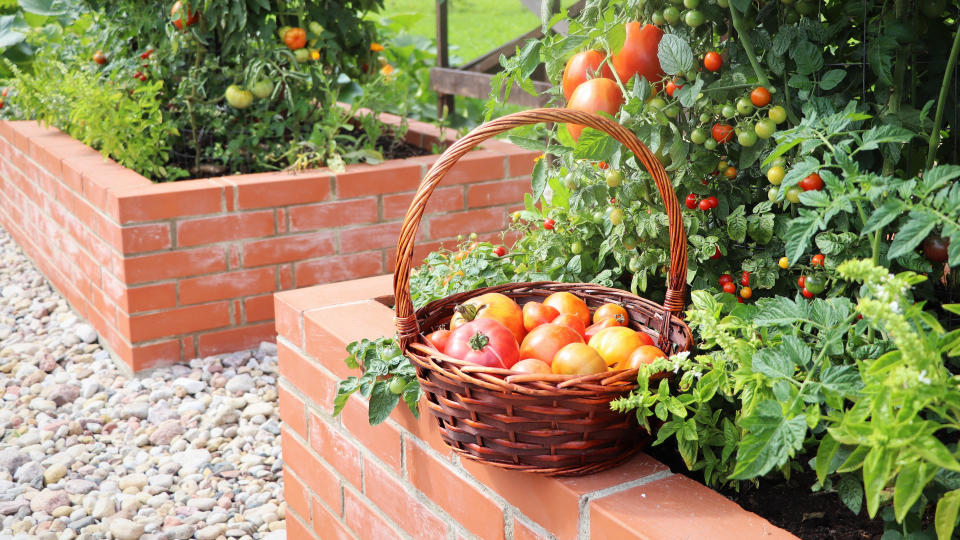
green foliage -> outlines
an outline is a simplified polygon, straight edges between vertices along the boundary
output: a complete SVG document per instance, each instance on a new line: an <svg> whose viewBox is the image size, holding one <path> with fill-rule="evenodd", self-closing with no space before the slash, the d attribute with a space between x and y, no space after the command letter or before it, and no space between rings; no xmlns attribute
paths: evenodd
<svg viewBox="0 0 960 540"><path fill-rule="evenodd" d="M358 392L369 401L369 421L371 425L379 424L386 419L402 398L415 416L419 415L417 403L421 395L421 390L416 378L416 373L414 368L403 354L394 339L382 338L374 340L364 339L358 342L353 342L347 346L348 356L345 360L347 366L353 369L362 368L362 376L352 376L340 382L334 404L334 415L340 414L351 394Z"/></svg>

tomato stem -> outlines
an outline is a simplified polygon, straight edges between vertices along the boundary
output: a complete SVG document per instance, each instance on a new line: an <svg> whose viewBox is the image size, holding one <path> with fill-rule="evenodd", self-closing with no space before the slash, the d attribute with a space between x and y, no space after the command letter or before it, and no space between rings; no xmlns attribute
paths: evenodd
<svg viewBox="0 0 960 540"><path fill-rule="evenodd" d="M943 81L941 85L933 127L929 139L925 169L929 169L932 165L935 157L936 149L939 144L940 138L940 128L951 80L955 70L960 50L960 23L958 26L946 68L944 72Z"/></svg>
<svg viewBox="0 0 960 540"><path fill-rule="evenodd" d="M473 304L460 304L455 307L455 311L461 315L467 322L473 321L476 317L481 308L486 306L477 306Z"/></svg>
<svg viewBox="0 0 960 540"><path fill-rule="evenodd" d="M480 351L489 345L490 340L488 336L482 333L478 332L471 336L468 343L471 348L476 351Z"/></svg>
<svg viewBox="0 0 960 540"><path fill-rule="evenodd" d="M901 93L906 66L906 54L907 48L903 47L899 47L895 55L894 76L891 94L888 101L888 110L887 115L896 115L900 112L902 98ZM894 172L896 164L894 160L887 156L883 159L882 172L883 175L890 175ZM903 20L906 15L905 10L905 0L896 0L895 5L895 17L899 20Z"/></svg>
<svg viewBox="0 0 960 540"><path fill-rule="evenodd" d="M731 14L733 25L736 30L741 43L746 53L748 59L761 85L768 88L770 85L768 78L758 62L752 40L749 35L743 27L743 23L740 12L735 8L732 1L729 6Z"/></svg>

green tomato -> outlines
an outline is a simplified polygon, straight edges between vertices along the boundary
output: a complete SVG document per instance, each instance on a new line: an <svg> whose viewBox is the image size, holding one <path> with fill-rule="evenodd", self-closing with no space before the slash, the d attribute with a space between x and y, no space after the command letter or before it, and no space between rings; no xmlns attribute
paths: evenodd
<svg viewBox="0 0 960 540"><path fill-rule="evenodd" d="M678 116L680 112L679 106L675 104L671 104L663 110L664 114L670 118L674 118Z"/></svg>
<svg viewBox="0 0 960 540"><path fill-rule="evenodd" d="M746 115L751 113L754 109L754 106L748 98L743 97L738 100L736 106L737 112L742 115Z"/></svg>
<svg viewBox="0 0 960 540"><path fill-rule="evenodd" d="M315 21L311 21L308 26L309 30L315 35L320 35L324 31L324 27L319 23Z"/></svg>
<svg viewBox="0 0 960 540"><path fill-rule="evenodd" d="M630 259L628 266L629 271L635 273L641 271L641 262L639 257L635 256Z"/></svg>
<svg viewBox="0 0 960 540"><path fill-rule="evenodd" d="M768 180L772 185L779 186L782 182L785 175L785 169L781 166L777 165L770 167L766 174Z"/></svg>
<svg viewBox="0 0 960 540"><path fill-rule="evenodd" d="M570 247L572 253L576 255L582 253L583 249L583 245L581 241L578 240L573 242Z"/></svg>
<svg viewBox="0 0 960 540"><path fill-rule="evenodd" d="M699 145L704 144L707 139L707 136L705 130L701 128L697 128L692 130L690 134L690 140L695 144Z"/></svg>
<svg viewBox="0 0 960 540"><path fill-rule="evenodd" d="M754 145L757 141L757 137L756 133L752 130L748 129L743 129L738 135L738 141L742 146L746 147L750 147Z"/></svg>
<svg viewBox="0 0 960 540"><path fill-rule="evenodd" d="M649 108L656 110L663 110L667 105L665 100L656 96L655 98L651 99L647 104Z"/></svg>
<svg viewBox="0 0 960 540"><path fill-rule="evenodd" d="M776 125L774 121L769 119L760 119L754 127L755 132L758 137L762 139L769 139L776 131Z"/></svg>
<svg viewBox="0 0 960 540"><path fill-rule="evenodd" d="M233 107L239 109L244 109L248 107L252 104L254 97L252 92L236 85L230 85L225 92L225 100Z"/></svg>
<svg viewBox="0 0 960 540"><path fill-rule="evenodd" d="M579 184L577 177L573 173L569 173L564 176L563 183L565 187L569 190L573 190L577 188Z"/></svg>
<svg viewBox="0 0 960 540"><path fill-rule="evenodd" d="M708 150L715 150L718 144L717 141L712 138L708 138L704 143L704 148Z"/></svg>
<svg viewBox="0 0 960 540"><path fill-rule="evenodd" d="M671 6L663 10L663 15L667 23L671 25L676 25L680 20L681 15L679 10L675 7Z"/></svg>
<svg viewBox="0 0 960 540"><path fill-rule="evenodd" d="M683 5L688 9L692 9L690 10L697 9L700 4L700 0L683 0Z"/></svg>
<svg viewBox="0 0 960 540"><path fill-rule="evenodd" d="M705 22L705 18L702 12L696 9L692 9L686 13L684 17L684 21L686 25L692 28L698 27Z"/></svg>
<svg viewBox="0 0 960 540"><path fill-rule="evenodd" d="M711 116L710 115L706 113L702 113L701 115L700 113L699 119L700 123L705 124L706 124L711 120Z"/></svg>
<svg viewBox="0 0 960 540"><path fill-rule="evenodd" d="M636 248L637 244L637 238L630 235L626 235L623 240L623 246L627 251L632 250Z"/></svg>
<svg viewBox="0 0 960 540"><path fill-rule="evenodd" d="M620 225L623 221L624 217L624 213L622 209L618 208L614 208L610 211L609 216L610 222L615 226Z"/></svg>
<svg viewBox="0 0 960 540"><path fill-rule="evenodd" d="M804 286L810 293L817 294L823 293L826 287L826 281L824 278L816 276L807 276L804 282Z"/></svg>
<svg viewBox="0 0 960 540"><path fill-rule="evenodd" d="M722 8L726 8L730 5L729 4L728 0L717 0L717 5Z"/></svg>
<svg viewBox="0 0 960 540"><path fill-rule="evenodd" d="M295 58L298 63L307 63L310 59L310 51L306 48L302 48L294 51L293 50Z"/></svg>
<svg viewBox="0 0 960 540"><path fill-rule="evenodd" d="M785 195L787 200L792 203L797 204L800 202L800 194L804 191L798 186L793 186L787 190Z"/></svg>
<svg viewBox="0 0 960 540"><path fill-rule="evenodd" d="M398 376L394 376L391 380L389 384L389 389L392 394L398 395L402 393L406 387L407 383L404 379Z"/></svg>
<svg viewBox="0 0 960 540"><path fill-rule="evenodd" d="M528 268L526 264L522 263L521 263L515 267L515 272L518 274L522 274L526 272L527 272Z"/></svg>
<svg viewBox="0 0 960 540"><path fill-rule="evenodd" d="M778 106L771 107L768 111L768 118L778 125L786 121L787 115L786 111L783 106L776 105Z"/></svg>
<svg viewBox="0 0 960 540"><path fill-rule="evenodd" d="M260 99L265 99L270 97L273 91L274 87L273 83L269 80L263 79L254 84L251 90L254 96Z"/></svg>
<svg viewBox="0 0 960 540"><path fill-rule="evenodd" d="M622 174L618 171L612 169L608 169L605 173L605 181L609 187L617 187L621 185L623 178Z"/></svg>
<svg viewBox="0 0 960 540"><path fill-rule="evenodd" d="M697 78L697 72L695 69L691 69L685 73L685 77L687 81L691 81L692 82L696 80Z"/></svg>
<svg viewBox="0 0 960 540"><path fill-rule="evenodd" d="M725 104L721 109L721 113L723 117L729 119L734 117L737 115L737 111L735 107L729 104Z"/></svg>
<svg viewBox="0 0 960 540"><path fill-rule="evenodd" d="M787 163L786 159L782 156L778 156L771 161L770 166L771 167L773 167L777 166L785 168L787 164Z"/></svg>
<svg viewBox="0 0 960 540"><path fill-rule="evenodd" d="M655 11L651 16L651 21L654 25L658 26L662 26L666 23L666 19L661 11Z"/></svg>
<svg viewBox="0 0 960 540"><path fill-rule="evenodd" d="M768 200L771 202L776 202L778 199L779 192L779 188L775 187L770 187L767 192Z"/></svg>
<svg viewBox="0 0 960 540"><path fill-rule="evenodd" d="M472 241L477 240L478 238L478 234L475 232L473 232L469 234L468 239Z"/></svg>

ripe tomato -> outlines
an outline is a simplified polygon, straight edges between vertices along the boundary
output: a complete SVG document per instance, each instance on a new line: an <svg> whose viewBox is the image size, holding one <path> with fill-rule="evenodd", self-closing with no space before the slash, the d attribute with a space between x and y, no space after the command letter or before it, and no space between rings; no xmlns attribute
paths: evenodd
<svg viewBox="0 0 960 540"><path fill-rule="evenodd" d="M664 32L659 28L650 24L643 24L639 22L630 22L625 25L626 35L623 46L612 58L612 63L619 78L624 85L628 85L631 78L635 75L639 75L645 78L652 84L657 85L664 75L658 57L658 47Z"/></svg>
<svg viewBox="0 0 960 540"><path fill-rule="evenodd" d="M538 359L525 359L519 361L510 368L512 371L524 373L531 373L548 374L552 373L550 365Z"/></svg>
<svg viewBox="0 0 960 540"><path fill-rule="evenodd" d="M545 306L541 303L537 302L529 302L523 305L522 311L524 328L529 332L538 326L549 323L559 315L559 311L555 308L550 306Z"/></svg>
<svg viewBox="0 0 960 540"><path fill-rule="evenodd" d="M585 333L586 327L580 318L574 315L564 314L560 314L549 323L568 327L575 331L583 338L585 337Z"/></svg>
<svg viewBox="0 0 960 540"><path fill-rule="evenodd" d="M197 23L200 16L199 11L190 12L183 4L183 3L179 0L173 4L170 13L170 15L173 20L173 23L178 30L182 30Z"/></svg>
<svg viewBox="0 0 960 540"><path fill-rule="evenodd" d="M824 262L825 256L822 254L817 254L811 257L811 265L815 267L818 266L822 267L824 266Z"/></svg>
<svg viewBox="0 0 960 540"><path fill-rule="evenodd" d="M107 58L102 50L97 50L92 57L93 61L99 65L103 65L107 63Z"/></svg>
<svg viewBox="0 0 960 540"><path fill-rule="evenodd" d="M581 299L571 293L563 291L554 293L545 298L543 302L544 305L554 307L561 314L567 314L576 316L583 322L585 327L590 324L590 313L587 304Z"/></svg>
<svg viewBox="0 0 960 540"><path fill-rule="evenodd" d="M597 351L585 344L581 343L572 343L565 346L556 354L551 365L553 374L584 375L602 372L608 370L604 360Z"/></svg>
<svg viewBox="0 0 960 540"><path fill-rule="evenodd" d="M643 365L652 364L657 358L666 358L667 356L662 350L652 345L642 345L632 352L625 362L616 365L613 369L631 369L638 368Z"/></svg>
<svg viewBox="0 0 960 540"><path fill-rule="evenodd" d="M444 353L451 357L488 367L509 368L519 360L519 349L516 341L509 329L496 320L483 318L469 322L452 331L450 335Z"/></svg>
<svg viewBox="0 0 960 540"><path fill-rule="evenodd" d="M605 303L595 310L592 320L594 324L613 317L619 326L626 326L629 320L629 315L627 311L622 305L615 303Z"/></svg>
<svg viewBox="0 0 960 540"><path fill-rule="evenodd" d="M606 318L595 323L586 328L584 335L585 341L588 341L600 331L606 328L622 326L624 325L619 324L615 318Z"/></svg>
<svg viewBox="0 0 960 540"><path fill-rule="evenodd" d="M722 253L718 246L716 246L714 255L710 256L711 260L715 260L720 258L722 257Z"/></svg>
<svg viewBox="0 0 960 540"><path fill-rule="evenodd" d="M545 324L537 327L526 336L520 346L520 356L524 358L533 358L538 359L550 365L558 351L570 343L583 343L581 336L569 327L553 324Z"/></svg>
<svg viewBox="0 0 960 540"><path fill-rule="evenodd" d="M798 184L803 191L817 190L821 190L824 184L821 178L818 173L812 173L800 181Z"/></svg>
<svg viewBox="0 0 960 540"><path fill-rule="evenodd" d="M719 199L715 196L710 196L705 199L710 205L711 208L717 208L719 204Z"/></svg>
<svg viewBox="0 0 960 540"><path fill-rule="evenodd" d="M945 239L935 234L930 234L923 242L923 251L926 258L932 262L939 263L943 263L947 261L949 257L948 250L950 242L949 239Z"/></svg>
<svg viewBox="0 0 960 540"><path fill-rule="evenodd" d="M749 286L745 286L741 288L740 292L740 296L744 299L749 299L752 295L752 290Z"/></svg>
<svg viewBox="0 0 960 540"><path fill-rule="evenodd" d="M690 209L695 209L697 206L697 197L695 193L690 193L685 200L685 205Z"/></svg>
<svg viewBox="0 0 960 540"><path fill-rule="evenodd" d="M750 99L753 105L758 108L767 106L771 100L771 93L764 87L760 86L753 90L750 95Z"/></svg>
<svg viewBox="0 0 960 540"><path fill-rule="evenodd" d="M808 298L812 298L816 295L804 287L801 292L804 297L810 299Z"/></svg>
<svg viewBox="0 0 960 540"><path fill-rule="evenodd" d="M736 286L734 283L730 282L726 282L722 284L722 288L724 292L732 294L736 293Z"/></svg>
<svg viewBox="0 0 960 540"><path fill-rule="evenodd" d="M705 211L709 210L713 207L708 199L704 199L700 201L699 202L699 206L700 210Z"/></svg>
<svg viewBox="0 0 960 540"><path fill-rule="evenodd" d="M718 281L721 286L726 283L733 283L733 279L731 275L727 273L721 275Z"/></svg>
<svg viewBox="0 0 960 540"><path fill-rule="evenodd" d="M624 102L622 94L617 84L610 79L596 78L584 82L576 88L568 101L567 107L571 109L595 113L603 111L614 117ZM575 142L578 138L584 126L576 124L567 124L567 128Z"/></svg>
<svg viewBox="0 0 960 540"><path fill-rule="evenodd" d="M778 261L778 265L783 269L785 269L789 268L789 261L787 257L781 257Z"/></svg>
<svg viewBox="0 0 960 540"><path fill-rule="evenodd" d="M302 49L306 44L306 32L303 28L295 27L288 30L283 37L283 41L289 49L294 50Z"/></svg>
<svg viewBox="0 0 960 540"><path fill-rule="evenodd" d="M703 62L704 68L712 72L716 72L722 68L723 62L721 55L713 51L709 51L705 56Z"/></svg>
<svg viewBox="0 0 960 540"><path fill-rule="evenodd" d="M543 224L543 228L546 230L553 230L555 225L555 221L552 219L547 218L549 219L544 220Z"/></svg>
<svg viewBox="0 0 960 540"><path fill-rule="evenodd" d="M625 361L633 351L641 345L652 345L652 339L647 335L626 327L611 327L602 330L593 336L589 342L589 346L597 350L608 366Z"/></svg>
<svg viewBox="0 0 960 540"><path fill-rule="evenodd" d="M731 166L728 166L723 172L723 174L726 178L731 179L735 178L737 175L738 171L735 167Z"/></svg>
<svg viewBox="0 0 960 540"><path fill-rule="evenodd" d="M803 288L805 285L806 277L804 276L800 276L797 281L799 287Z"/></svg>
<svg viewBox="0 0 960 540"><path fill-rule="evenodd" d="M718 143L726 143L733 139L734 133L734 128L728 124L721 124L717 123L712 127L711 134L714 140Z"/></svg>
<svg viewBox="0 0 960 540"><path fill-rule="evenodd" d="M750 272L746 271L743 271L741 277L741 285L746 286L750 285Z"/></svg>
<svg viewBox="0 0 960 540"><path fill-rule="evenodd" d="M471 321L478 319L493 319L498 321L502 324L511 332L518 343L522 340L526 333L524 326L522 309L511 298L499 293L488 293L470 299L454 308L456 312L450 322L450 329L455 330L459 327Z"/></svg>
<svg viewBox="0 0 960 540"><path fill-rule="evenodd" d="M575 89L585 81L594 78L600 78L613 79L613 75L608 64L604 62L605 56L602 52L595 50L588 50L573 55L568 61L563 71L562 84L564 97L569 100Z"/></svg>
<svg viewBox="0 0 960 540"><path fill-rule="evenodd" d="M443 353L450 338L451 330L440 329L442 330L437 330L425 336L425 339L439 351Z"/></svg>
<svg viewBox="0 0 960 540"><path fill-rule="evenodd" d="M499 257L503 257L507 252L506 248L503 246L499 246L494 249L494 254Z"/></svg>
<svg viewBox="0 0 960 540"><path fill-rule="evenodd" d="M673 97L676 90L682 89L683 85L678 85L672 80L667 82L665 89L666 92L669 97Z"/></svg>

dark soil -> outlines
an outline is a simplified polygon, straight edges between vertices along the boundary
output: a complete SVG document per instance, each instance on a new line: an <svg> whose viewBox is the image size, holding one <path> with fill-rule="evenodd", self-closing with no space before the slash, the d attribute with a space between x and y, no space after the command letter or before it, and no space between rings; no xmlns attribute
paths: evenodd
<svg viewBox="0 0 960 540"><path fill-rule="evenodd" d="M429 150L420 147L403 140L395 138L391 135L385 135L378 138L376 145L377 149L383 153L385 160L396 159L402 159L412 157L422 156L432 154Z"/></svg>
<svg viewBox="0 0 960 540"><path fill-rule="evenodd" d="M864 508L859 515L854 515L840 500L835 492L812 492L810 488L817 480L812 470L795 474L789 482L782 480L762 480L757 487L744 483L739 493L732 490L720 490L720 493L747 510L762 516L773 524L786 530L805 540L879 540L883 533L883 522L879 519L870 519ZM674 473L683 474L697 481L703 482L702 474L689 472L680 457L665 446L648 448L647 453L669 466Z"/></svg>

